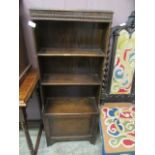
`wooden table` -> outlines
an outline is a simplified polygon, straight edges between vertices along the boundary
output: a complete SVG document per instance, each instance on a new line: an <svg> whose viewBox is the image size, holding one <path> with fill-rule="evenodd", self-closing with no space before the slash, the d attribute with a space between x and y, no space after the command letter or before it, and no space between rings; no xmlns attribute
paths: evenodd
<svg viewBox="0 0 155 155"><path fill-rule="evenodd" d="M21 82L19 90L19 117L21 126L25 134L26 139L28 146L30 150L31 155L33 155L37 154L37 152L39 144L42 131L42 122L41 122L37 138L35 146L35 148L33 148L33 146L28 129L26 118L26 111L27 103L34 91L36 87L39 80L39 75L37 71L32 69L30 69L30 70L25 76L24 80Z"/></svg>

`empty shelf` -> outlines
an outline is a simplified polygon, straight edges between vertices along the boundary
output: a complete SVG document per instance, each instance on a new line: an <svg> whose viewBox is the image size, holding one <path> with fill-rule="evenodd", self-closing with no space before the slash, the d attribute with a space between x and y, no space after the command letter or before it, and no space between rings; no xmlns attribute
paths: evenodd
<svg viewBox="0 0 155 155"><path fill-rule="evenodd" d="M100 85L101 83L97 74L45 74L43 77L43 79L41 83L43 85Z"/></svg>
<svg viewBox="0 0 155 155"><path fill-rule="evenodd" d="M98 111L96 102L95 97L64 97L58 97L56 98L48 98L47 101L45 109L45 113L48 114L76 114L87 113L85 114L92 113L97 113Z"/></svg>
<svg viewBox="0 0 155 155"><path fill-rule="evenodd" d="M40 56L73 56L88 57L104 57L103 51L100 49L43 49L39 51L37 55Z"/></svg>

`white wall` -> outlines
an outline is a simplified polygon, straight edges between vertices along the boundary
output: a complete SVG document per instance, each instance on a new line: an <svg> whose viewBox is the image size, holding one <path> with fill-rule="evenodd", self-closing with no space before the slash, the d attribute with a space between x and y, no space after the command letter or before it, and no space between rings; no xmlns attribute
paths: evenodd
<svg viewBox="0 0 155 155"><path fill-rule="evenodd" d="M27 8L44 9L48 9L73 10L109 10L114 12L113 25L114 26L119 24L125 22L130 14L134 9L135 5L135 0L24 0L27 7Z"/></svg>

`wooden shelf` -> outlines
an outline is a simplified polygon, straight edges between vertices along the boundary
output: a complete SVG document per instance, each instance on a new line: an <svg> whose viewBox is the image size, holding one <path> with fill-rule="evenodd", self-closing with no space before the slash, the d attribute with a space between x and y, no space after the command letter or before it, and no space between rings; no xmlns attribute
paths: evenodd
<svg viewBox="0 0 155 155"><path fill-rule="evenodd" d="M41 83L43 85L99 85L101 84L101 80L100 82L98 75L97 77L97 74L70 74L65 73L63 74L44 74L43 79Z"/></svg>
<svg viewBox="0 0 155 155"><path fill-rule="evenodd" d="M51 56L68 56L66 57L70 56L73 57L71 56L87 57L104 57L104 54L102 50L100 49L43 49L39 51L37 55L40 56L48 57Z"/></svg>
<svg viewBox="0 0 155 155"><path fill-rule="evenodd" d="M74 97L65 97L61 98L57 97L58 98L47 98L46 102L45 113L48 114L53 115L57 114L61 115L68 114L87 114L98 113L97 105L95 99L95 97L78 97L80 98Z"/></svg>

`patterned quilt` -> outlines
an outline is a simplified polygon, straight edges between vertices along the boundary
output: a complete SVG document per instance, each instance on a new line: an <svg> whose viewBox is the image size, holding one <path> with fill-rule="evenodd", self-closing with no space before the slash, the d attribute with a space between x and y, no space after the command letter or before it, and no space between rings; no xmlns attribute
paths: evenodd
<svg viewBox="0 0 155 155"><path fill-rule="evenodd" d="M113 154L118 153L121 155L134 154L135 144L135 107L133 104L129 103L105 103L100 109L100 124L103 142L103 149L106 154Z"/></svg>

